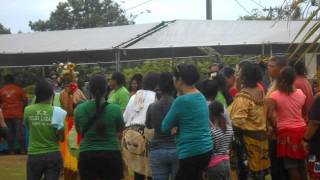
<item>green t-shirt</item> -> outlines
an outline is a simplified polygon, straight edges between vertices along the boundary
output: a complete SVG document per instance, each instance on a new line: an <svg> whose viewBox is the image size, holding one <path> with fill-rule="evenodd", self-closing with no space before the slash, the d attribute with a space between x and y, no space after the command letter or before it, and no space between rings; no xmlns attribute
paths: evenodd
<svg viewBox="0 0 320 180"><path fill-rule="evenodd" d="M53 111L54 107L49 104L33 104L25 108L24 115L24 122L26 126L29 130L29 141L28 154L32 155L60 151L60 147L58 138L57 133L57 129L55 129L51 123Z"/></svg>
<svg viewBox="0 0 320 180"><path fill-rule="evenodd" d="M86 133L80 145L80 152L91 151L107 151L120 150L120 146L117 134L124 126L123 118L122 113L119 106L114 104L108 104L102 113L101 118L104 122L106 128L104 135L98 135L95 128L97 124L93 123L93 124ZM94 116L95 112L95 101L87 101L77 106L75 113L75 120L77 131L78 129L81 133L86 125L87 126L89 120Z"/></svg>
<svg viewBox="0 0 320 180"><path fill-rule="evenodd" d="M108 102L112 104L116 104L120 106L122 112L124 111L129 101L130 95L129 91L124 87L122 87L116 90L112 90L109 95L108 98Z"/></svg>
<svg viewBox="0 0 320 180"><path fill-rule="evenodd" d="M223 107L227 107L227 103L225 98L222 92L220 91L219 90L216 96L215 100L219 102L223 105L225 106Z"/></svg>

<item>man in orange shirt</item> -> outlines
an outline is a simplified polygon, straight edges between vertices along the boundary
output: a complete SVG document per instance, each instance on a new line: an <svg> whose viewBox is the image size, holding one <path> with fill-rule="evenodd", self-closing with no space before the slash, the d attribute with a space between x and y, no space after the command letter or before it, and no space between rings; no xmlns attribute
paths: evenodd
<svg viewBox="0 0 320 180"><path fill-rule="evenodd" d="M15 84L13 75L6 75L4 78L5 82L5 86L0 89L0 103L4 118L6 123L8 127L8 139L7 137L9 154L13 154L15 151L19 153L25 153L25 141L24 134L25 130L23 124L23 114L24 108L27 104L28 101L27 96L23 89L19 86ZM17 143L19 143L19 149L15 148Z"/></svg>
<svg viewBox="0 0 320 180"><path fill-rule="evenodd" d="M294 84L296 88L302 90L306 97L306 104L305 109L303 109L305 115L304 118L307 123L308 121L308 115L311 109L313 102L314 97L312 88L311 84L306 77L307 75L307 69L306 69L304 61L291 61L290 64L295 70L297 76Z"/></svg>

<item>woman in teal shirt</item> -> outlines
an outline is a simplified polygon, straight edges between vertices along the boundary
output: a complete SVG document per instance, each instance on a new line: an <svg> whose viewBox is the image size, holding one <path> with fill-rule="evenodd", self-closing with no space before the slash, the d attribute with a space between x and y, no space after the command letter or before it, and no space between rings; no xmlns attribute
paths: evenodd
<svg viewBox="0 0 320 180"><path fill-rule="evenodd" d="M177 90L180 95L174 102L164 120L162 124L162 131L165 133L169 133L176 134L176 140L179 158L179 169L175 180L201 180L203 172L207 167L211 157L213 146L211 136L209 130L209 115L207 103L204 97L194 86L198 81L200 77L198 70L194 65L183 64L176 66L174 72L174 80Z"/></svg>

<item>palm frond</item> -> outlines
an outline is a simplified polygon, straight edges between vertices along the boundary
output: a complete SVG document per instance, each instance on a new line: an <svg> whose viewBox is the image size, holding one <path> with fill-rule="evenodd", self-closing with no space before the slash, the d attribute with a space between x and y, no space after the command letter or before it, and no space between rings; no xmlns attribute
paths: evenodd
<svg viewBox="0 0 320 180"><path fill-rule="evenodd" d="M297 60L298 61L299 61L305 57L305 54L315 49L316 48L314 47L318 47L316 49L319 49L319 47L316 46L319 46L318 40L319 42L320 38L320 34L317 35L317 36L311 44L302 52Z"/></svg>
<svg viewBox="0 0 320 180"><path fill-rule="evenodd" d="M320 11L320 7L319 7L313 12L312 13L309 17L308 17L306 21L300 29L299 31L293 40L290 46L289 47L290 50L291 48L294 44L297 39L307 27L313 19L319 12Z"/></svg>
<svg viewBox="0 0 320 180"><path fill-rule="evenodd" d="M304 44L308 42L307 41L320 29L320 21L318 22L316 22L308 31L304 36L302 39L302 40L299 44L295 49L293 53L290 53L289 59L290 59L296 55Z"/></svg>

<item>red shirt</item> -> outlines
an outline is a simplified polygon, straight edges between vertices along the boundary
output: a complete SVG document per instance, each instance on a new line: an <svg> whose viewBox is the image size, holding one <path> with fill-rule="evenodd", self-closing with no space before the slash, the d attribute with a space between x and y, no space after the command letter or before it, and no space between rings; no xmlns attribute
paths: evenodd
<svg viewBox="0 0 320 180"><path fill-rule="evenodd" d="M0 89L0 102L3 113L4 118L7 119L21 119L22 121L23 116L24 106L28 99L26 94L23 89L19 86L14 84L9 84L4 86L4 87Z"/></svg>
<svg viewBox="0 0 320 180"><path fill-rule="evenodd" d="M310 83L305 77L297 76L296 80L295 81L295 85L296 89L301 89L304 94L305 94L306 98L306 115L311 109L311 107L313 103L313 98L314 98L311 84ZM307 114L304 118L307 122L308 120L308 115Z"/></svg>

